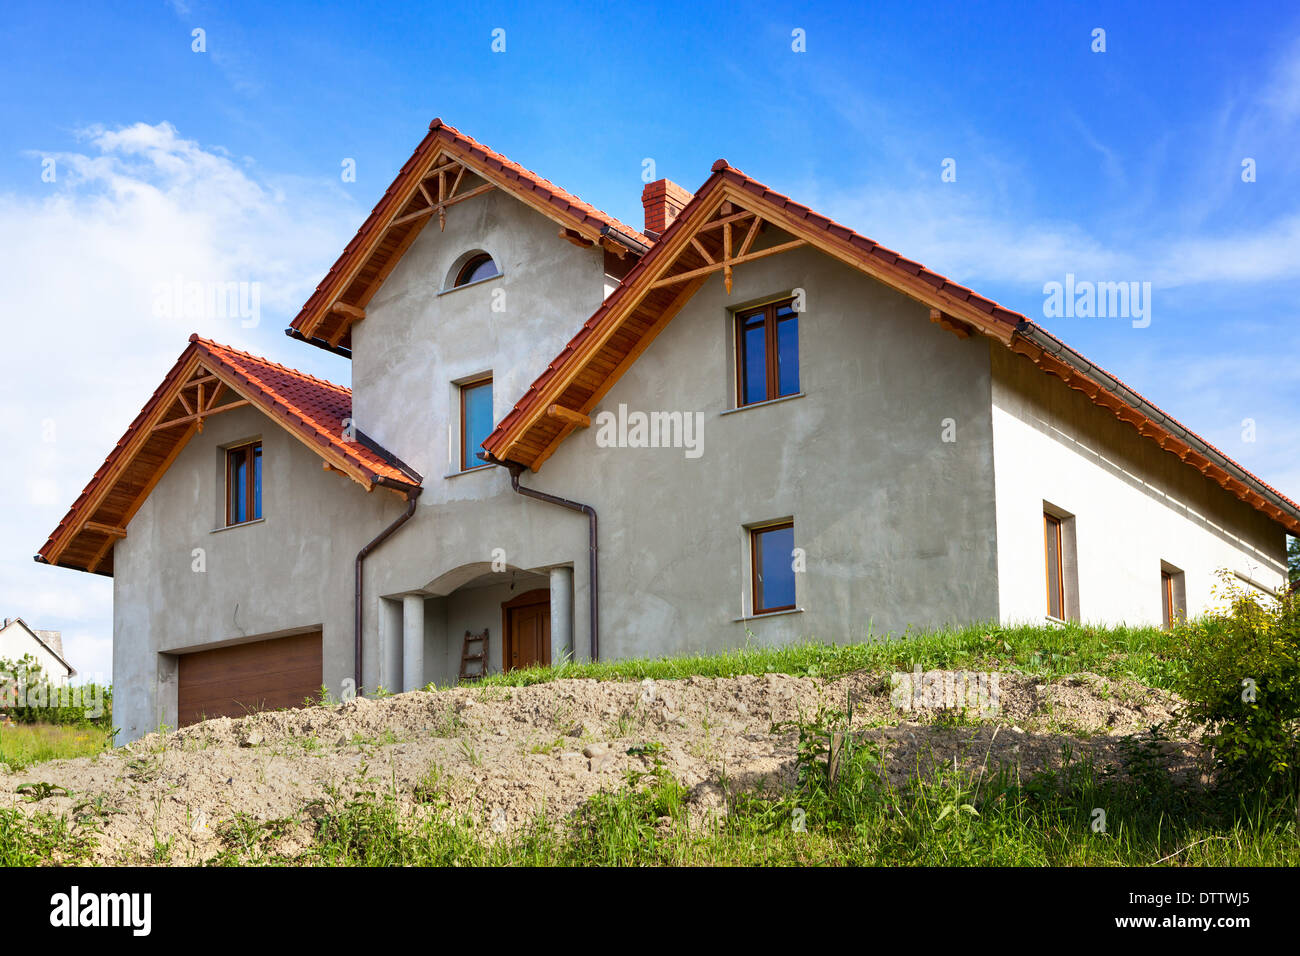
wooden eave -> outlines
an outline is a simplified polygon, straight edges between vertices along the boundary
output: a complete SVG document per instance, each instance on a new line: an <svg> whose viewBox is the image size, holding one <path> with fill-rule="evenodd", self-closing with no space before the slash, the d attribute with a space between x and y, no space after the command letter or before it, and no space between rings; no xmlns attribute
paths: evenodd
<svg viewBox="0 0 1300 956"><path fill-rule="evenodd" d="M127 536L131 519L193 436L201 432L207 418L249 405L274 421L325 460L326 464L372 491L377 473L333 443L323 441L301 421L226 363L194 335L191 342L132 424L36 556L40 562L111 576L113 545ZM413 487L419 482L390 469L383 475L391 482L404 479Z"/></svg>
<svg viewBox="0 0 1300 956"><path fill-rule="evenodd" d="M560 225L559 236L582 246L600 245L618 255L639 254L650 245L650 240L435 119L429 133L290 326L301 338L334 348L351 349L351 327L364 319L366 306L424 228L436 219L442 229L453 206L499 188ZM470 180L476 177L483 182L470 186Z"/></svg>
<svg viewBox="0 0 1300 956"><path fill-rule="evenodd" d="M576 415L587 420L595 406L711 274L720 273L730 294L732 271L757 258L808 244L927 306L931 321L962 339L977 333L995 340L1055 376L1224 488L1296 534L1300 534L1300 507L1233 463L1251 482L1242 481L1098 381L1045 351L1017 331L1028 319L772 191L719 160L709 178L681 214L482 444L491 460L522 465L536 471L578 425ZM783 234L763 246L755 246L757 236L770 227ZM1266 489L1295 510L1283 510L1259 492Z"/></svg>

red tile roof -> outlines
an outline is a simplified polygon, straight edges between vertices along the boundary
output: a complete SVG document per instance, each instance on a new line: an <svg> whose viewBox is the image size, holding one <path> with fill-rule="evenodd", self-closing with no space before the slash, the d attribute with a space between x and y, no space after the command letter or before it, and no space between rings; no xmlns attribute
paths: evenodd
<svg viewBox="0 0 1300 956"><path fill-rule="evenodd" d="M304 438L320 452L327 449L351 461L368 480L379 477L412 486L420 484L420 477L404 469L395 459L359 442L344 440L345 425L351 418L352 394L350 389L247 353L192 335L190 341L196 345L204 356L241 383L259 399L258 404L273 414L284 426ZM244 392L246 388L236 385L236 391Z"/></svg>
<svg viewBox="0 0 1300 956"><path fill-rule="evenodd" d="M291 324L293 330L311 336L324 316L322 311L346 291L341 285L343 278L353 271L358 261L373 254L382 236L382 226L416 194L420 178L440 152L448 152L499 181L507 188L539 199L566 225L597 236L605 228L612 230L611 237L639 253L654 243L650 238L442 121L435 117L425 136ZM625 236L632 244L621 241Z"/></svg>
<svg viewBox="0 0 1300 956"><path fill-rule="evenodd" d="M37 555L39 561L98 572L97 561L111 556L113 537L85 525L125 527L154 482L188 439L190 433L182 426L154 431L154 426L178 414L178 394L200 367L207 370L229 388L321 455L326 461L368 488L379 480L408 488L418 486L421 477L358 435L359 441L345 441L345 423L351 416L351 390L201 337L196 334L69 510Z"/></svg>
<svg viewBox="0 0 1300 956"><path fill-rule="evenodd" d="M1031 329L1064 344L1021 313L1005 307L771 189L720 159L713 164L712 174L670 226L532 384L482 444L494 460L508 460L511 447L535 428L542 439L558 444L572 429L553 432L538 425L563 388L575 379L587 358L582 347L595 335L617 324L643 300L649 281L665 273L682 247L674 241L683 230L698 229L705 221L696 214L723 194L733 197L745 209L745 196L752 196L788 219L774 223L784 230L811 228L810 239L825 251L831 251L932 306L948 312L984 334L1021 349L1037 349L1036 361L1049 371L1077 384L1084 379L1075 370L1056 367L1064 364L1038 346L1031 346L1016 335ZM1083 360L1100 376L1110 380L1116 388L1092 390L1090 399L1114 412L1119 404L1129 409L1121 418L1234 493L1295 533L1300 533L1300 505L1286 497L1101 368ZM1240 474L1240 478L1192 449L1184 438L1199 442ZM520 459L518 463L537 468L550 451L531 461ZM1260 489L1277 498L1284 511L1259 495ZM602 395L618 372L607 372L605 387L594 395ZM606 368L618 366L605 357ZM772 217L765 209L760 218Z"/></svg>

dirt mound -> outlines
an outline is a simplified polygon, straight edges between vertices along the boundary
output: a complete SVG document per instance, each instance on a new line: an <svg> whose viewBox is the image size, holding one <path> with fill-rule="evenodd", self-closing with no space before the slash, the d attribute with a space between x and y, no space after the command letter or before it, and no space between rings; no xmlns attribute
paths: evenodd
<svg viewBox="0 0 1300 956"><path fill-rule="evenodd" d="M723 777L731 787L788 786L794 781L797 722L808 722L825 709L852 710L854 729L886 746L891 776L900 783L930 762L1031 771L1061 762L1062 746L1101 765L1122 763L1122 738L1170 719L1175 700L1165 692L1084 673L1050 684L1013 674L999 674L997 712L902 709L887 675L858 673L832 680L776 674L631 683L565 680L525 687L467 687L207 721L92 758L49 762L0 779L0 805L93 818L102 831L96 858L102 863L199 863L222 850L220 831L239 814L256 821L295 820L284 827L282 851L290 852L309 835L308 821L332 801L365 792L396 792L405 813L429 812L420 794L436 788L454 812L470 814L486 833L508 834L542 813L553 819L572 813L597 791L625 786L626 772L663 766L690 790L693 810L701 816L721 809ZM1164 745L1167 761L1190 774L1195 745L1181 742ZM16 791L31 782L66 788L31 803Z"/></svg>

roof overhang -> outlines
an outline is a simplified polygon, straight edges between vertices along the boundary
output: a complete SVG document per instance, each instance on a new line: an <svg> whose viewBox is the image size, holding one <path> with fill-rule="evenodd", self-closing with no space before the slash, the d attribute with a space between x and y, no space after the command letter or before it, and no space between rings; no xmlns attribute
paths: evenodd
<svg viewBox="0 0 1300 956"><path fill-rule="evenodd" d="M483 444L488 460L538 469L575 429L582 427L599 401L709 277L720 272L729 294L733 269L758 259L808 244L927 306L931 321L963 339L977 333L993 339L1062 380L1213 481L1294 533L1300 535L1300 507L1115 379L1070 350L1018 312L1011 311L768 188L721 161L676 220L504 418ZM754 240L771 225L788 237L759 246Z"/></svg>
<svg viewBox="0 0 1300 956"><path fill-rule="evenodd" d="M441 230L452 207L499 188L559 224L559 237L582 246L600 246L619 256L644 254L652 242L642 235L435 118L428 133L293 322L289 331L293 337L347 356L352 325L365 319L365 307L427 224L437 221Z"/></svg>
<svg viewBox="0 0 1300 956"><path fill-rule="evenodd" d="M325 466L356 481L369 491L379 484L401 493L419 486L420 477L359 438L346 442L258 377L257 370L291 377L304 388L321 390L339 407L351 407L348 391L193 336L166 377L36 556L36 561L111 576L114 543L126 537L128 524L153 489L193 436L201 432L207 419L237 408L252 407L277 423L323 459Z"/></svg>

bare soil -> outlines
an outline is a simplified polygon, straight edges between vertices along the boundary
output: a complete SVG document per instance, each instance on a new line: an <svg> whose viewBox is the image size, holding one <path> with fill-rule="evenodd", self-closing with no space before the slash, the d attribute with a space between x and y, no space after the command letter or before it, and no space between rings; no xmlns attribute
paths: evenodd
<svg viewBox="0 0 1300 956"><path fill-rule="evenodd" d="M201 863L223 850L222 826L241 814L254 821L288 820L276 849L291 854L310 838L311 820L334 801L365 792L396 792L404 814L435 812L421 796L432 776L449 805L437 811L469 815L488 837L511 833L540 814L555 820L573 812L597 791L625 787L628 770L649 770L657 760L689 789L693 816L724 812L723 788L788 787L793 783L798 735L793 722L813 720L821 707L843 709L852 694L854 727L885 746L891 778L899 784L936 762L989 771L1006 765L1024 774L1061 764L1064 747L1078 757L1123 769L1123 739L1170 720L1177 700L1167 692L1083 672L1048 684L1016 674L1001 674L999 710L993 715L900 711L891 701L888 675L861 672L830 680L775 674L635 683L569 679L526 687L464 687L206 721L93 757L48 762L8 775L0 764L0 806L92 817L102 831L95 860L103 864ZM1161 744L1163 757L1174 771L1194 780L1197 744L1184 740ZM41 782L67 789L33 802L17 792L22 785Z"/></svg>

